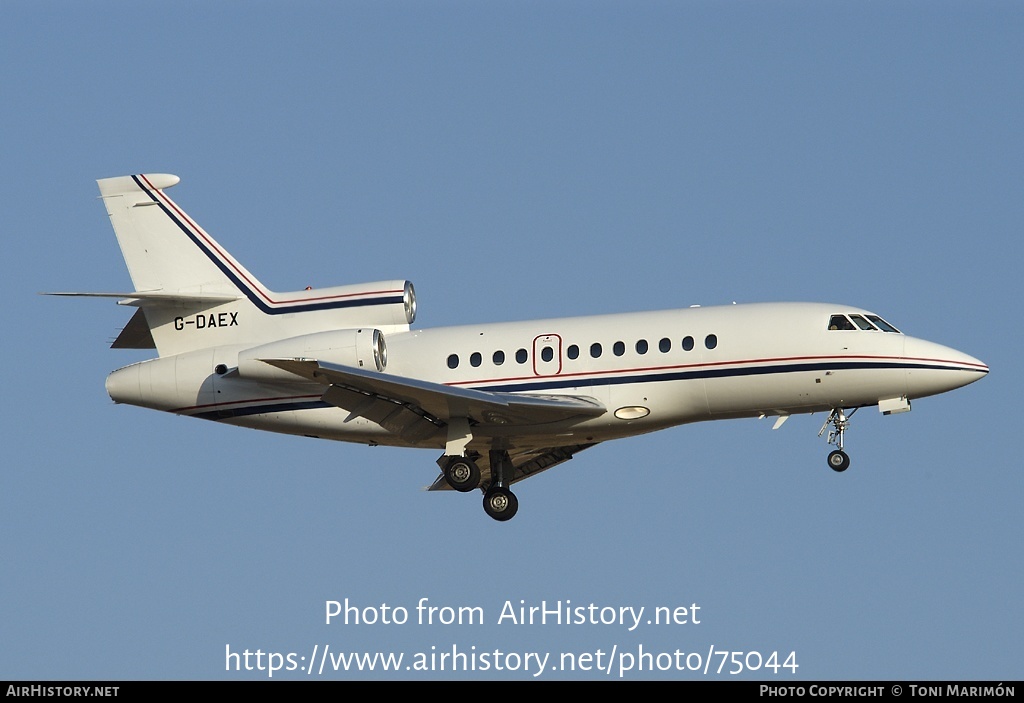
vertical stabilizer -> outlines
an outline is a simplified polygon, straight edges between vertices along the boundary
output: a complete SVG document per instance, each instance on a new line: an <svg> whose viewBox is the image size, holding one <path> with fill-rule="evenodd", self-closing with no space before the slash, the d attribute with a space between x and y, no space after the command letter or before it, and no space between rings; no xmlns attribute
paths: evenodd
<svg viewBox="0 0 1024 703"><path fill-rule="evenodd" d="M407 330L415 315L415 293L409 281L395 280L275 293L264 286L163 192L181 181L177 176L166 174L141 174L98 180L99 189L135 289L120 296L123 303L141 307L145 320L135 316L131 332L119 337L117 347L145 348L154 343L161 357L211 347L257 344L279 339L337 329L372 327L388 331ZM144 336L143 321L152 338Z"/></svg>
<svg viewBox="0 0 1024 703"><path fill-rule="evenodd" d="M136 291L151 292L197 294L209 293L226 295L239 293L234 280L244 279L257 290L264 290L261 284L180 209L163 191L181 181L177 176L166 174L143 174L98 180L99 188Z"/></svg>

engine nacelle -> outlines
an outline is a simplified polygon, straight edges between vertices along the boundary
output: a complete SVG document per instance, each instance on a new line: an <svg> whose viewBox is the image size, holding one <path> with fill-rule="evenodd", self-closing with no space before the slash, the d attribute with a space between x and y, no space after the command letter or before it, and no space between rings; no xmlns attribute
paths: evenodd
<svg viewBox="0 0 1024 703"><path fill-rule="evenodd" d="M247 379L267 381L295 381L295 375L261 361L270 358L299 358L312 359L359 368L384 371L387 363L387 351L383 334L377 329L362 328L326 331L293 337L261 345L239 352L237 365L239 376Z"/></svg>

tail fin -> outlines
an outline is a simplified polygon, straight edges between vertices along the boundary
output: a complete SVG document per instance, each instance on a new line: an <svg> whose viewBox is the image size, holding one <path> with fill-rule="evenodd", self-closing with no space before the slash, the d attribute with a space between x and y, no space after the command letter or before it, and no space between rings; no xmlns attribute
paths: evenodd
<svg viewBox="0 0 1024 703"><path fill-rule="evenodd" d="M181 181L177 176L166 174L142 174L98 180L99 189L136 291L150 293L197 295L209 294L239 296L238 281L244 281L258 290L265 290L261 284L182 211L163 191Z"/></svg>
<svg viewBox="0 0 1024 703"><path fill-rule="evenodd" d="M73 294L124 298L119 302L141 308L158 353L163 356L220 345L257 343L333 329L367 326L408 329L415 316L415 294L410 282L399 280L280 293L267 289L163 192L181 180L170 174L142 174L98 180L100 192L135 288L131 293ZM141 320L136 314L132 338L114 346L146 345L149 341L138 336Z"/></svg>

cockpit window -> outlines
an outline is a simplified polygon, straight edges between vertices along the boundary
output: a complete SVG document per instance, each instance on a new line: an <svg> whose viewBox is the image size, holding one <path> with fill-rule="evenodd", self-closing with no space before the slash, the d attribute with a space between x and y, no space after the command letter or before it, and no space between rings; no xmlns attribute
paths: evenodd
<svg viewBox="0 0 1024 703"><path fill-rule="evenodd" d="M877 315L869 314L864 315L852 313L848 315L837 314L830 316L828 327L829 330L864 330L875 331L879 330L886 332L900 334L900 331Z"/></svg>
<svg viewBox="0 0 1024 703"><path fill-rule="evenodd" d="M856 314L852 314L849 316L858 327L863 330L876 330L876 328L862 316Z"/></svg>
<svg viewBox="0 0 1024 703"><path fill-rule="evenodd" d="M900 333L900 331L877 315L867 315L867 318L880 329L885 332Z"/></svg>
<svg viewBox="0 0 1024 703"><path fill-rule="evenodd" d="M843 315L832 315L829 321L828 330L856 330L856 327Z"/></svg>

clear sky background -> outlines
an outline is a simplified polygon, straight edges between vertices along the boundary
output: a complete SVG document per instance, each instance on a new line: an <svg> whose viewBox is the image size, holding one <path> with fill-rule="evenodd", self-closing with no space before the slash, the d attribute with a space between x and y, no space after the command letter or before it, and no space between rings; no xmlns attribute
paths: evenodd
<svg viewBox="0 0 1024 703"><path fill-rule="evenodd" d="M1024 679L1019 445L1021 224L1024 220L1024 4L1007 2L24 2L4 2L0 30L0 201L4 214L3 478L0 493L0 679L261 679L266 671L225 672L226 648L311 656L314 645L338 652L551 652L546 678L616 679L616 673L550 671L560 652L795 652L799 669L754 672L767 679ZM418 327L774 300L838 302L875 310L906 332L963 350L991 365L987 379L887 418L868 408L855 416L846 442L853 466L843 475L827 469L821 415L795 417L774 433L769 419L698 424L599 446L516 487L520 513L504 525L485 517L477 494L427 493L438 451L373 448L262 433L113 404L102 386L107 373L146 354L107 348L132 312L109 301L42 298L41 290L125 290L130 284L94 179L140 172L170 172L183 178L170 195L268 286L280 290L408 277L418 288ZM638 608L700 605L699 625L498 625L506 600ZM325 625L325 600L410 609L406 625ZM415 605L423 597L436 606L479 606L484 624L415 625ZM480 672L324 674L321 678L531 678L536 669ZM625 678L731 678L674 671L627 673ZM300 669L273 678L310 678Z"/></svg>

